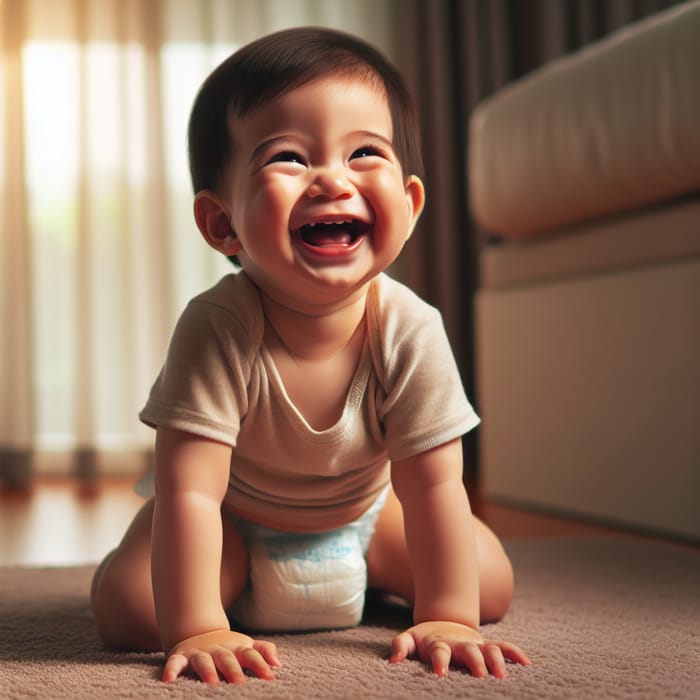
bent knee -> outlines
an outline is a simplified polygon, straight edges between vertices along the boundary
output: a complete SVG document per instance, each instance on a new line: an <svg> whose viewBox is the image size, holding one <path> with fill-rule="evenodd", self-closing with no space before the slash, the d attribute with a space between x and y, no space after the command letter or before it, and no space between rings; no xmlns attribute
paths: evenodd
<svg viewBox="0 0 700 700"><path fill-rule="evenodd" d="M513 598L514 588L514 580L513 567L504 551L502 556L496 557L482 573L482 579L480 583L480 611L482 623L496 622L502 619L509 610Z"/></svg>
<svg viewBox="0 0 700 700"><path fill-rule="evenodd" d="M502 619L507 612L511 604L514 590L514 577L512 564L500 541L493 531L481 521L475 517L480 576L480 609L482 622L494 622Z"/></svg>
<svg viewBox="0 0 700 700"><path fill-rule="evenodd" d="M94 575L91 587L91 603L98 633L102 641L107 647L124 650L151 651L159 651L161 647L156 621L150 577L150 572L141 570L137 567L125 566L117 549L106 557L98 567Z"/></svg>

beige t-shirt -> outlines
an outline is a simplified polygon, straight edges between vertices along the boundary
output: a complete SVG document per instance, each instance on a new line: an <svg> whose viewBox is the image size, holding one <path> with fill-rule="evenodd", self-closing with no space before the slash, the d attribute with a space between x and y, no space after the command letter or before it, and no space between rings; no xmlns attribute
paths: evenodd
<svg viewBox="0 0 700 700"><path fill-rule="evenodd" d="M165 362L139 418L149 425L178 429L232 445L230 484L224 503L237 513L254 514L281 529L316 529L314 523L368 508L389 481L391 461L410 457L458 437L475 427L480 420L467 400L439 312L402 285L383 274L370 284L365 318L367 325L366 341L339 421L327 430L315 431L291 402L263 339L265 321L258 290L243 271L225 276L215 286L192 300L177 323Z"/></svg>

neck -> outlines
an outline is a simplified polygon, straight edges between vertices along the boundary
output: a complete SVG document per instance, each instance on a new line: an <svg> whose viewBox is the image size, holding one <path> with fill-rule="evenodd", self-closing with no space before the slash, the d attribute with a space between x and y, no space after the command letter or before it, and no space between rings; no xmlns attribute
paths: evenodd
<svg viewBox="0 0 700 700"><path fill-rule="evenodd" d="M267 296L261 296L267 324L267 332L272 332L290 355L301 360L318 360L327 358L346 347L356 334L364 317L367 293L367 286L345 304L316 313L297 310Z"/></svg>

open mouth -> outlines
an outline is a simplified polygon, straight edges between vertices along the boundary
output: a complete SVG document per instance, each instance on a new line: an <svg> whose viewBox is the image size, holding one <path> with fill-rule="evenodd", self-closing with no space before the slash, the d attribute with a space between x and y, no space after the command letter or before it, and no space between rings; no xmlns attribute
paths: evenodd
<svg viewBox="0 0 700 700"><path fill-rule="evenodd" d="M349 219L344 221L320 222L305 225L300 228L301 238L307 245L318 248L328 248L342 246L350 246L369 230L370 225L357 219Z"/></svg>

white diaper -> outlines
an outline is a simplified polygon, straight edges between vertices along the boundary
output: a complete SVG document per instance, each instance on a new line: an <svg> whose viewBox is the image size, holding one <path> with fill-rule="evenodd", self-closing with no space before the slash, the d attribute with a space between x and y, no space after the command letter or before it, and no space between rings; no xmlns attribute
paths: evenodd
<svg viewBox="0 0 700 700"><path fill-rule="evenodd" d="M357 625L362 618L367 580L365 556L378 514L386 498L386 491L358 521L329 532L316 534L301 534L284 532L262 527L238 518L234 521L249 550L249 585L229 611L231 618L245 628L262 631L282 631L343 628Z"/></svg>

